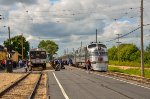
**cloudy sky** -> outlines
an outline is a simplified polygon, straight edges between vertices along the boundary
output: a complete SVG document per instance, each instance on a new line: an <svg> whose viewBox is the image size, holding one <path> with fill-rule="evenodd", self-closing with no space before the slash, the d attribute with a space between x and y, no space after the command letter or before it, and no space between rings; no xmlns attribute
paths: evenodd
<svg viewBox="0 0 150 99"><path fill-rule="evenodd" d="M23 34L30 43L30 47L36 48L40 40L54 40L59 46L59 50L57 54L62 55L67 48L69 53L74 49L80 48L81 40L84 46L95 40L95 36L96 28L98 31L98 41L102 42L107 45L108 49L112 46L116 45L117 40L116 38L118 33L124 37L120 38L121 43L131 43L135 44L140 47L140 29L133 32L130 32L139 27L140 23L140 0L0 0L0 13L2 20L0 20L0 44L3 44L4 40L8 39L8 30L5 26L10 26L11 30L11 37ZM144 24L150 24L150 18L149 20L150 15L149 10L150 4L150 0L144 0ZM150 42L150 26L144 26L144 46L147 46ZM123 36L127 34L128 32L128 36Z"/></svg>

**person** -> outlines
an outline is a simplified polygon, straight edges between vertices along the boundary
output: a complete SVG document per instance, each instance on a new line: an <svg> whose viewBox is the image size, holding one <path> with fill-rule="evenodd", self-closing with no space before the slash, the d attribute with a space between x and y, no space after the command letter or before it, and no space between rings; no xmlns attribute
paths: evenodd
<svg viewBox="0 0 150 99"><path fill-rule="evenodd" d="M24 61L24 67L26 73L28 70L28 61Z"/></svg>
<svg viewBox="0 0 150 99"><path fill-rule="evenodd" d="M55 71L60 71L60 70L62 67L62 59L58 59L57 64L55 68Z"/></svg>
<svg viewBox="0 0 150 99"><path fill-rule="evenodd" d="M72 64L72 59L70 57L68 61L69 66L73 65Z"/></svg>
<svg viewBox="0 0 150 99"><path fill-rule="evenodd" d="M3 67L4 69L6 65L6 60L4 58L1 62L1 64Z"/></svg>
<svg viewBox="0 0 150 99"><path fill-rule="evenodd" d="M22 65L22 60L20 58L19 63L19 69Z"/></svg>
<svg viewBox="0 0 150 99"><path fill-rule="evenodd" d="M32 66L33 66L31 62L32 61L27 61L27 66L29 69L29 71L32 71Z"/></svg>
<svg viewBox="0 0 150 99"><path fill-rule="evenodd" d="M88 73L90 73L91 67L91 63L89 59L87 59L86 64L86 68Z"/></svg>

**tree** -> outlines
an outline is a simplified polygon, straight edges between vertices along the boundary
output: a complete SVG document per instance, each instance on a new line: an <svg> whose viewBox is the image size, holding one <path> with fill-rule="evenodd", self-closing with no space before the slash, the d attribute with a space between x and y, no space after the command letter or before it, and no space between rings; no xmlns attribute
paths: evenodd
<svg viewBox="0 0 150 99"><path fill-rule="evenodd" d="M146 52L150 52L150 43L146 48Z"/></svg>
<svg viewBox="0 0 150 99"><path fill-rule="evenodd" d="M137 45L129 44L122 44L119 46L120 52L120 57L121 61L134 61L138 59L139 59L140 55L140 51L139 50L136 46Z"/></svg>
<svg viewBox="0 0 150 99"><path fill-rule="evenodd" d="M118 60L117 51L117 49L114 45L112 48L108 49L108 56L110 60Z"/></svg>
<svg viewBox="0 0 150 99"><path fill-rule="evenodd" d="M111 60L118 60L118 56L119 54L120 61L137 61L139 59L140 55L140 51L139 50L135 45L131 44L120 44L122 45L118 45L120 46L116 48L114 45L112 48L108 49L108 53L110 61Z"/></svg>
<svg viewBox="0 0 150 99"><path fill-rule="evenodd" d="M146 51L144 53L144 62L150 64L150 44L146 47Z"/></svg>
<svg viewBox="0 0 150 99"><path fill-rule="evenodd" d="M25 37L24 37L21 35L17 36L16 36L10 39L11 41L11 45L13 46L13 50L19 52L17 53L22 54L22 40L23 42L23 51L24 53L23 54L24 58L27 58L29 49L29 43L30 42L26 41ZM5 47L9 46L9 42L8 38L5 42L4 40L4 43L3 43Z"/></svg>
<svg viewBox="0 0 150 99"><path fill-rule="evenodd" d="M49 40L43 40L39 43L38 48L42 48L46 50L46 51L52 55L56 54L56 53L58 50L59 49L57 44L53 41Z"/></svg>

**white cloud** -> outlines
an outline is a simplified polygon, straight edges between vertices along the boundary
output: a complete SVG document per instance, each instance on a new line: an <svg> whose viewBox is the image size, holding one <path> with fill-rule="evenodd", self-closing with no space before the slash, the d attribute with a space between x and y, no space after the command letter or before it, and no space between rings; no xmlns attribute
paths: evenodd
<svg viewBox="0 0 150 99"><path fill-rule="evenodd" d="M29 40L30 44L35 47L39 44L37 42L39 37L46 39L50 39L55 41L59 44L60 48L59 54L62 54L64 49L68 48L69 49L76 48L80 46L80 42L82 41L84 46L85 45L95 40L95 30L98 29L98 41L104 42L116 38L116 34L120 33L123 35L138 27L140 23L140 0L113 0L109 1L105 0L59 0L55 3L53 3L48 0L13 0L8 2L8 0L0 0L0 14L2 14L5 19L1 21L0 27L4 26L2 25L10 26L13 36L23 33L27 40ZM144 2L144 24L150 23L149 17L150 15L149 11L150 1L146 0ZM140 35L140 30L134 32L126 37L121 39L125 42L135 41ZM144 35L147 35L149 32L149 26L144 28ZM112 45L116 42L114 41L105 44ZM0 29L0 33L7 32L3 30L5 29ZM0 40L1 45L4 40ZM144 44L148 44L146 40ZM7 33L3 35L7 36Z"/></svg>

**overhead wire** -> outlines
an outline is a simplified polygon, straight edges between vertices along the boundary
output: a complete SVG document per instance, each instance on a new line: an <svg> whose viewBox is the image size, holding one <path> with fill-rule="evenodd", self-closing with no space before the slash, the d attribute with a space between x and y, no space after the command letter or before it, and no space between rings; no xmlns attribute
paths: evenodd
<svg viewBox="0 0 150 99"><path fill-rule="evenodd" d="M110 40L106 41L103 42L109 42L117 40L118 38L122 38L136 31L142 27L137 27L137 28L131 31L120 36ZM142 25L145 26L149 26L150 24L144 24L146 25Z"/></svg>

